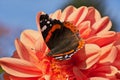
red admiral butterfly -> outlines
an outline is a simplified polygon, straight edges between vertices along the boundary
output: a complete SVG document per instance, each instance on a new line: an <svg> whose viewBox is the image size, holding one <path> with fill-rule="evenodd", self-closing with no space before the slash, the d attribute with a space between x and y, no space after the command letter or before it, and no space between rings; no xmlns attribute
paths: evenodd
<svg viewBox="0 0 120 80"><path fill-rule="evenodd" d="M51 56L55 58L55 59L62 60L66 60L70 58L71 58L71 56L84 46L84 41L80 38L79 33L75 26L72 23L68 22L62 22L58 20L49 18L50 17L46 14L42 14L39 19L40 21L40 25L42 34L45 41L47 45L51 51L47 54L47 56Z"/></svg>

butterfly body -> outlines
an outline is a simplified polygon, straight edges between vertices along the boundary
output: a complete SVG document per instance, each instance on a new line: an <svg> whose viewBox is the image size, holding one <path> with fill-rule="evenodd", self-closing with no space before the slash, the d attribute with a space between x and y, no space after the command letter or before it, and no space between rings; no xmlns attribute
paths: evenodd
<svg viewBox="0 0 120 80"><path fill-rule="evenodd" d="M47 56L51 56L55 58L56 59L61 60L65 60L71 58L71 57L75 52L76 54L76 51L83 47L84 43L81 39L79 35L79 33L75 26L72 24L68 22L60 22L59 20L48 18L50 17L46 14L44 14L40 16L40 25L42 34L45 41L50 50L50 51L47 55Z"/></svg>

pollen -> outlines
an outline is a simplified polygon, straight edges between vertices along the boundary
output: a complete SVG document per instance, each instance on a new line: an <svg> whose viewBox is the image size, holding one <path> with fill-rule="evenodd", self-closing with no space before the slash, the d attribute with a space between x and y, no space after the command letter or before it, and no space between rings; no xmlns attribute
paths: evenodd
<svg viewBox="0 0 120 80"><path fill-rule="evenodd" d="M51 69L53 73L53 75L56 79L61 80L67 80L68 78L68 76L65 76L68 74L66 72L60 63L62 61L53 60L51 63Z"/></svg>

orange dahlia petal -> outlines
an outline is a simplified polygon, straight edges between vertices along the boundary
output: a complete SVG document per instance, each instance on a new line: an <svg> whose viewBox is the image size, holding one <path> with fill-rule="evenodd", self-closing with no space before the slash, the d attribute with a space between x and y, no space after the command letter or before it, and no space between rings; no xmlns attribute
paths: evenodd
<svg viewBox="0 0 120 80"><path fill-rule="evenodd" d="M26 49L26 48L22 43L22 42L17 39L15 41L15 45L17 50L14 54L13 57L22 59L32 62L38 62L38 58L37 58L34 50L30 49Z"/></svg>
<svg viewBox="0 0 120 80"><path fill-rule="evenodd" d="M94 44L89 44L85 45L86 49L85 47L85 52L87 57L85 62L86 64L86 69L90 68L92 66L97 62L98 62L98 61L100 57L100 53L99 55L100 49L100 47Z"/></svg>
<svg viewBox="0 0 120 80"><path fill-rule="evenodd" d="M77 26L79 27L77 27L80 33L80 36L84 39L88 38L91 33L90 22L89 21L86 21L82 22L82 23Z"/></svg>
<svg viewBox="0 0 120 80"><path fill-rule="evenodd" d="M73 6L69 6L65 8L62 13L60 21L61 20L62 21L66 21L67 19L71 14L72 13L77 9Z"/></svg>
<svg viewBox="0 0 120 80"><path fill-rule="evenodd" d="M9 74L20 77L35 77L43 75L40 73L42 72L38 70L34 65L27 61L19 59L13 58L1 58L0 60L0 64L3 69L4 70Z"/></svg>
<svg viewBox="0 0 120 80"><path fill-rule="evenodd" d="M85 17L84 21L90 21L91 25L93 25L96 21L100 20L101 17L98 11L93 7L88 7L88 12L86 18Z"/></svg>
<svg viewBox="0 0 120 80"><path fill-rule="evenodd" d="M29 60L29 53L25 46L17 39L15 40L15 44L17 51L18 54L21 59Z"/></svg>
<svg viewBox="0 0 120 80"><path fill-rule="evenodd" d="M91 77L90 80L110 80L108 78L98 77Z"/></svg>
<svg viewBox="0 0 120 80"><path fill-rule="evenodd" d="M87 69L91 67L93 65L98 61L100 56L99 51L100 51L100 47L94 44L87 44L84 46L86 47L76 53L73 57L72 59L74 60L75 65L76 65L81 69Z"/></svg>
<svg viewBox="0 0 120 80"><path fill-rule="evenodd" d="M77 26L83 19L84 21L84 19L86 16L88 11L87 7L83 7L85 6L81 7L76 10L72 13L71 14L68 18L67 21L74 22L72 23L76 25Z"/></svg>
<svg viewBox="0 0 120 80"><path fill-rule="evenodd" d="M109 51L111 52L106 52L106 55L104 52L104 56L101 57L100 62L101 63L103 63L108 62L113 63L117 56L117 49L115 47L111 47L113 48Z"/></svg>
<svg viewBox="0 0 120 80"><path fill-rule="evenodd" d="M112 64L118 68L120 71L120 44L117 44L120 42L118 41L116 45L117 50L117 54L116 58Z"/></svg>
<svg viewBox="0 0 120 80"><path fill-rule="evenodd" d="M39 23L39 19L42 14L44 14L44 12L38 12L37 16L36 17L36 21L37 27L39 32L41 33L40 24Z"/></svg>
<svg viewBox="0 0 120 80"><path fill-rule="evenodd" d="M87 43L93 43L99 45L100 47L105 46L115 41L116 37L116 33L112 31L107 31L109 32L106 32L102 34L100 34L96 36L91 37L86 40Z"/></svg>
<svg viewBox="0 0 120 80"><path fill-rule="evenodd" d="M108 17L104 17L102 18L98 21L92 25L92 30L93 30L92 34L98 34L99 32L99 34L105 31L111 30L110 29L112 25L112 24L109 18Z"/></svg>
<svg viewBox="0 0 120 80"><path fill-rule="evenodd" d="M73 68L73 72L77 80L87 80L88 79L87 76L82 73L79 69L80 68L74 67Z"/></svg>
<svg viewBox="0 0 120 80"><path fill-rule="evenodd" d="M38 77L31 77L27 78L19 77L12 76L10 75L5 73L4 76L4 80L44 80L46 79L42 79Z"/></svg>
<svg viewBox="0 0 120 80"><path fill-rule="evenodd" d="M34 50L35 42L38 38L39 38L40 34L39 32L32 30L26 30L22 32L20 37L20 41L26 46L28 46L26 47L30 49L33 48Z"/></svg>
<svg viewBox="0 0 120 80"><path fill-rule="evenodd" d="M58 21L61 17L61 10L57 10L57 11L50 15L50 17L53 19L57 19Z"/></svg>

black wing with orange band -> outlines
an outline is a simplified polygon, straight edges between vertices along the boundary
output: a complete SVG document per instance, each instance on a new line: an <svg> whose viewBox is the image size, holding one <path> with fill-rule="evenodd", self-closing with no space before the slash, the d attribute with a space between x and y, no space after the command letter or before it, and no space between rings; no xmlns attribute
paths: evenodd
<svg viewBox="0 0 120 80"><path fill-rule="evenodd" d="M44 14L40 16L40 25L42 34L45 41L47 45L50 49L51 50L48 54L48 56L51 56L56 58L57 59L62 60L70 58L73 54L74 53L79 49L82 47L83 47L84 43L83 42L79 36L79 32L78 31L74 25L68 22L60 22L59 20L48 18L50 17L46 14Z"/></svg>

